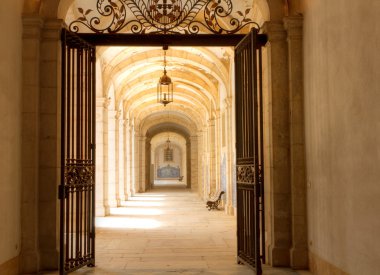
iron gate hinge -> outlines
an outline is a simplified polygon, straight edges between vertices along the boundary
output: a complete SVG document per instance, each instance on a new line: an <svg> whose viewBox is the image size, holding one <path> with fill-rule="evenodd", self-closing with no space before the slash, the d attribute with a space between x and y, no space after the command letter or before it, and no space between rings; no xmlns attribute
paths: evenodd
<svg viewBox="0 0 380 275"><path fill-rule="evenodd" d="M64 185L59 185L58 192L58 198L61 199L65 199L66 197L66 195Z"/></svg>

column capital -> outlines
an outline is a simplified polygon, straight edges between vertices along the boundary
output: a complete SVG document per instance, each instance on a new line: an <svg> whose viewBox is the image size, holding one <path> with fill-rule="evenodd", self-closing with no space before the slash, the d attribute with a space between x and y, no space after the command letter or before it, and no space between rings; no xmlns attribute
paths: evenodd
<svg viewBox="0 0 380 275"><path fill-rule="evenodd" d="M104 100L103 107L108 110L111 102L111 97L106 98Z"/></svg>
<svg viewBox="0 0 380 275"><path fill-rule="evenodd" d="M209 119L208 122L208 126L210 127L211 126L215 126L215 122L216 118L214 117L213 117Z"/></svg>
<svg viewBox="0 0 380 275"><path fill-rule="evenodd" d="M232 97L228 97L224 99L224 102L226 106L226 110L227 109L231 108L233 100Z"/></svg>
<svg viewBox="0 0 380 275"><path fill-rule="evenodd" d="M288 40L291 39L302 39L303 31L303 16L301 15L296 15L294 16L289 16L284 18L284 25L285 29L287 32L288 36Z"/></svg>
<svg viewBox="0 0 380 275"><path fill-rule="evenodd" d="M215 119L219 119L221 115L221 110L219 109L218 108L215 112Z"/></svg>
<svg viewBox="0 0 380 275"><path fill-rule="evenodd" d="M44 23L44 20L38 15L33 15L23 15L22 19L23 23L23 38L26 39L35 38L40 39L41 35L41 31Z"/></svg>
<svg viewBox="0 0 380 275"><path fill-rule="evenodd" d="M120 119L122 113L120 109L119 109L115 111L115 119L118 120Z"/></svg>
<svg viewBox="0 0 380 275"><path fill-rule="evenodd" d="M269 21L265 22L262 28L263 33L267 34L268 36L268 41L271 42L283 41L286 40L286 31L284 27L284 23L281 21Z"/></svg>
<svg viewBox="0 0 380 275"><path fill-rule="evenodd" d="M62 19L48 19L44 21L43 31L42 36L43 40L48 41L59 41L61 38L61 31L62 29L65 25Z"/></svg>

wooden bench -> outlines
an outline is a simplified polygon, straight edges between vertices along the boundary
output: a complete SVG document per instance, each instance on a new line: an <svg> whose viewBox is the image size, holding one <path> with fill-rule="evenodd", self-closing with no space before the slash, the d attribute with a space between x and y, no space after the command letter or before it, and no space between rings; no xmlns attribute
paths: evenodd
<svg viewBox="0 0 380 275"><path fill-rule="evenodd" d="M209 211L213 209L218 209L218 206L220 203L222 195L226 192L222 191L219 191L212 199L208 200L206 204L206 209L207 207Z"/></svg>

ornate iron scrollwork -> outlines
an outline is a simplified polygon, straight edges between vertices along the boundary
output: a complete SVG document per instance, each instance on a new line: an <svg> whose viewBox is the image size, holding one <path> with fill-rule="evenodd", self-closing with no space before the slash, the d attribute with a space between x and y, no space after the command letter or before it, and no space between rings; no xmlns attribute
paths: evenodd
<svg viewBox="0 0 380 275"><path fill-rule="evenodd" d="M254 184L254 176L255 170L254 165L237 165L237 181L238 183L247 184Z"/></svg>
<svg viewBox="0 0 380 275"><path fill-rule="evenodd" d="M79 32L82 26L96 33L109 33L130 32L136 34L152 33L161 34L197 34L201 32L210 32L216 34L235 34L248 25L259 28L259 25L248 17L250 13L251 9L249 8L244 11L234 11L233 8L232 0L97 0L96 11L89 9L77 8L81 16L69 24L70 31ZM127 20L128 10L133 14L135 19ZM201 21L196 19L198 14L203 14ZM235 13L239 17L233 17Z"/></svg>
<svg viewBox="0 0 380 275"><path fill-rule="evenodd" d="M254 177L255 169L254 165L237 165L236 170L237 168L237 182L241 184L254 184L255 182ZM259 166L258 173L258 183L262 183L263 176L261 166Z"/></svg>
<svg viewBox="0 0 380 275"><path fill-rule="evenodd" d="M95 169L93 164L89 161L85 160L68 160L68 162L65 167L65 185L71 188L73 187L78 188L85 188L94 184L94 173Z"/></svg>

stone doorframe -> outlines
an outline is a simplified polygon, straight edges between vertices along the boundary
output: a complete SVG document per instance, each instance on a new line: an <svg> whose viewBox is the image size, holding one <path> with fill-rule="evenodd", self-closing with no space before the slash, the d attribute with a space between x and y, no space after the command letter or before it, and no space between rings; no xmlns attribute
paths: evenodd
<svg viewBox="0 0 380 275"><path fill-rule="evenodd" d="M267 156L265 160L266 172L265 194L266 202L266 236L268 263L274 266L289 266L293 268L304 268L308 266L306 198L306 184L303 97L302 16L287 16L282 20L266 22L262 31L268 35L269 42L264 51L264 62L268 65L264 70L265 115L266 131L265 136ZM59 208L58 191L60 172L60 32L63 26L62 19L46 19L37 14L23 16L23 79L22 174L21 235L22 240L21 261L21 273L32 273L42 270L58 269Z"/></svg>
<svg viewBox="0 0 380 275"><path fill-rule="evenodd" d="M263 32L268 35L268 41L263 54L263 64L267 64L267 68L264 68L264 150L269 153L265 158L265 178L266 224L267 234L266 238L268 261L272 266L287 266L297 269L308 268L307 230L306 177L303 96L303 59L302 32L303 16L286 16L283 21L272 22L266 22L263 27Z"/></svg>

